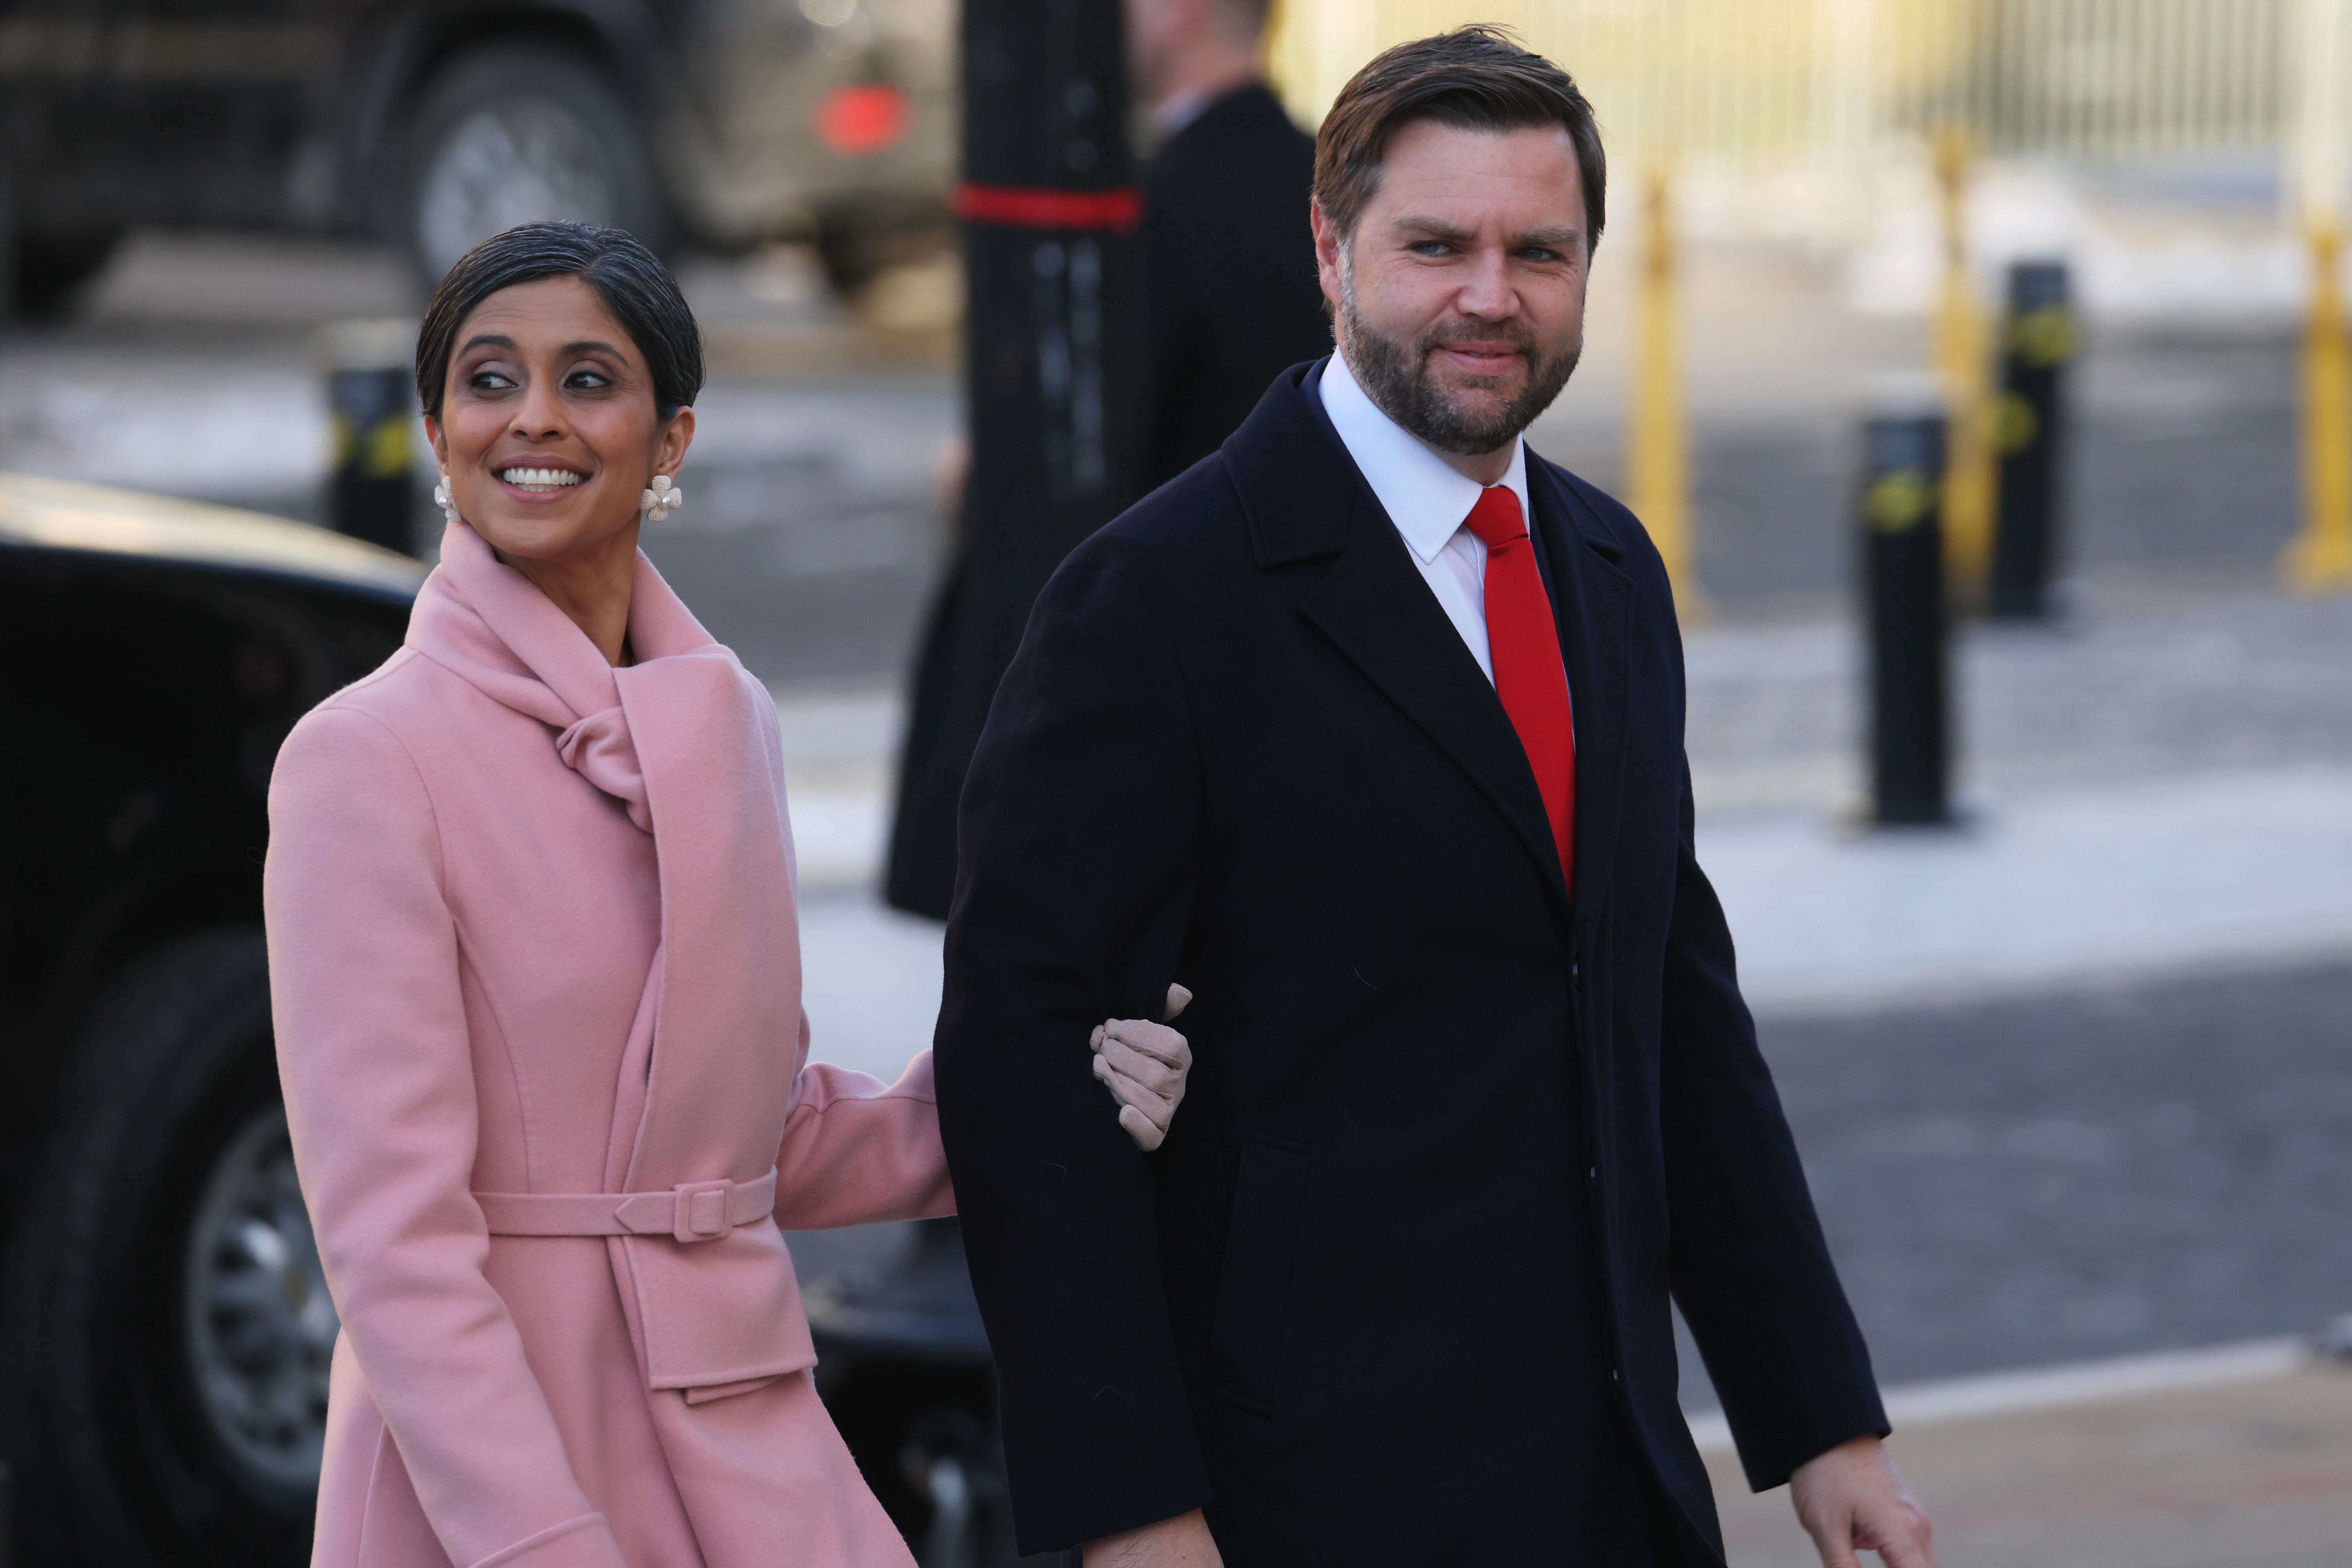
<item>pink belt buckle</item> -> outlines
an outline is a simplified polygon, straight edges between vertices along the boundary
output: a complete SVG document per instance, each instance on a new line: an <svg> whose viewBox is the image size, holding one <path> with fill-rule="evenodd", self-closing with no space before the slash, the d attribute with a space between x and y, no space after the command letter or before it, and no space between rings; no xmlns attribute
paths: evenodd
<svg viewBox="0 0 2352 1568"><path fill-rule="evenodd" d="M727 1215L728 1199L734 1184L724 1179L678 1185L675 1188L674 1239L682 1244L724 1237L732 1228Z"/></svg>

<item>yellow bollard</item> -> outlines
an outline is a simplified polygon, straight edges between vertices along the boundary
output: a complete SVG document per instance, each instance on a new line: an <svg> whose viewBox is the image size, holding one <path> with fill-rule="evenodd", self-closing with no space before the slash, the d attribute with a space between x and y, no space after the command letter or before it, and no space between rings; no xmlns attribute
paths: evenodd
<svg viewBox="0 0 2352 1568"><path fill-rule="evenodd" d="M1944 265L1933 330L1934 362L1946 388L1948 435L1943 518L1947 576L1956 601L1970 607L1980 601L1990 563L1997 489L1997 455L1992 438L1989 349L1984 321L1969 277L1965 201L1973 148L1965 128L1947 124L1934 137L1935 169L1938 183Z"/></svg>
<svg viewBox="0 0 2352 1568"><path fill-rule="evenodd" d="M1705 620L1708 607L1692 575L1686 421L1681 377L1676 267L1669 177L1663 169L1651 171L1645 183L1645 217L1636 316L1636 346L1625 454L1629 504L1662 556L1672 583L1680 619L1686 624Z"/></svg>
<svg viewBox="0 0 2352 1568"><path fill-rule="evenodd" d="M2352 361L2346 337L2345 305L2337 270L2343 238L2332 224L2316 221L2309 228L2313 277L2302 367L2300 423L2304 526L2281 556L2282 574L2289 589L2315 592L2352 589Z"/></svg>

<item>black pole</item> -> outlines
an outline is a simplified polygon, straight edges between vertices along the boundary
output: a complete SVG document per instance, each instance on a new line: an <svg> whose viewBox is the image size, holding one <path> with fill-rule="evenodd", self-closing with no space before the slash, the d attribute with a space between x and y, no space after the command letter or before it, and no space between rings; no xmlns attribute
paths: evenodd
<svg viewBox="0 0 2352 1568"><path fill-rule="evenodd" d="M1864 610L1869 636L1869 721L1874 823L1880 826L1946 824L1949 820L1948 613L1945 600L1940 507L1945 465L1946 422L1941 413L1906 413L1871 418L1865 427L1861 532Z"/></svg>
<svg viewBox="0 0 2352 1568"><path fill-rule="evenodd" d="M1128 101L1119 5L1113 0L966 0L962 20L965 180L958 193L967 269L966 377L971 461L962 503L960 547L932 614L917 667L885 893L896 907L944 919L953 890L956 801L997 685L1019 642L1033 600L1066 553L1112 516L1130 488L1133 235L1139 206L1126 137Z"/></svg>
<svg viewBox="0 0 2352 1568"><path fill-rule="evenodd" d="M404 553L412 553L417 499L412 468L416 415L412 361L415 328L404 321L351 321L330 326L320 339L327 368L334 446L333 465L328 483L326 521L336 531Z"/></svg>
<svg viewBox="0 0 2352 1568"><path fill-rule="evenodd" d="M2059 261L2016 262L2010 268L2001 390L1994 421L2000 456L1997 523L1988 608L1991 620L2042 621L2052 613L2050 591L2060 551L2062 488L2066 432L2063 415L2063 371L2074 342L2066 265Z"/></svg>

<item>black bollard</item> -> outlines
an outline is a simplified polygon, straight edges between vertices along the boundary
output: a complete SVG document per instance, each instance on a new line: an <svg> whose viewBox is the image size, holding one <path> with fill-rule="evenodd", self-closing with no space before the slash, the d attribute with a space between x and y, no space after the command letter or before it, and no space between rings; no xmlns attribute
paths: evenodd
<svg viewBox="0 0 2352 1568"><path fill-rule="evenodd" d="M2065 439L2062 373L2075 342L2066 267L2062 261L2026 261L2010 267L2001 388L1993 418L1999 458L1997 523L1987 610L1990 619L2041 622L2052 614L2051 586L2058 559L2061 536L2061 486Z"/></svg>
<svg viewBox="0 0 2352 1568"><path fill-rule="evenodd" d="M1019 643L1034 597L1064 557L1133 495L1137 331L1132 302L1139 199L1131 176L1121 6L1101 0L968 0L962 9L965 178L958 192L968 279L965 370L971 461L962 499L960 543L919 653L885 886L886 900L899 909L944 919L956 877L956 802L997 685Z"/></svg>
<svg viewBox="0 0 2352 1568"><path fill-rule="evenodd" d="M327 364L333 440L333 464L328 485L326 519L334 530L402 553L413 553L417 497L412 467L417 408L413 367L414 326L397 321L354 321L334 324L320 335L322 356Z"/></svg>
<svg viewBox="0 0 2352 1568"><path fill-rule="evenodd" d="M1874 826L1948 824L1949 722L1948 635L1940 508L1945 465L1946 420L1940 413L1906 412L1873 417L1866 423L1861 503L1861 563L1869 651L1869 727Z"/></svg>

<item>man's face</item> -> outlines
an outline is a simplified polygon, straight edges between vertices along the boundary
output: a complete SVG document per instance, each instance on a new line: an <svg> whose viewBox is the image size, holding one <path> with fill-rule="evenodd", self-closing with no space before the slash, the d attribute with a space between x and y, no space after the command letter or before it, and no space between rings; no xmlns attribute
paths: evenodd
<svg viewBox="0 0 2352 1568"><path fill-rule="evenodd" d="M1580 355L1589 255L1583 193L1572 141L1559 126L1488 134L1417 120L1390 141L1378 189L1344 243L1318 207L1313 221L1322 288L1335 308L1340 350L1369 395L1392 420L1441 451L1475 455L1506 447L1558 395Z"/></svg>

